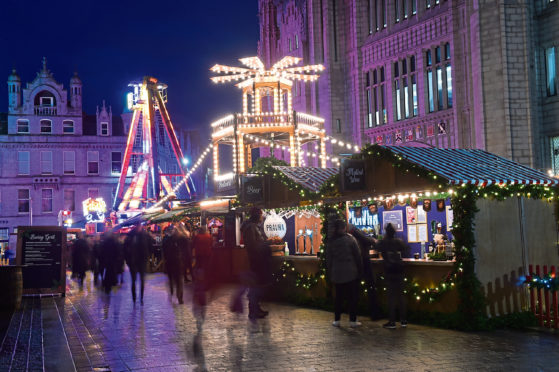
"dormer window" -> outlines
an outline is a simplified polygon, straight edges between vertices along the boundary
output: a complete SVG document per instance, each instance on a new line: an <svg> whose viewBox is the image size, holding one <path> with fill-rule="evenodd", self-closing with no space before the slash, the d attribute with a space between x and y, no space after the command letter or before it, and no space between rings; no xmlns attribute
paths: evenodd
<svg viewBox="0 0 559 372"><path fill-rule="evenodd" d="M39 97L40 99L40 106L45 107L50 107L54 106L54 98L52 97Z"/></svg>
<svg viewBox="0 0 559 372"><path fill-rule="evenodd" d="M109 124L105 122L102 122L101 125L101 131L100 135L103 136L108 136L109 134Z"/></svg>

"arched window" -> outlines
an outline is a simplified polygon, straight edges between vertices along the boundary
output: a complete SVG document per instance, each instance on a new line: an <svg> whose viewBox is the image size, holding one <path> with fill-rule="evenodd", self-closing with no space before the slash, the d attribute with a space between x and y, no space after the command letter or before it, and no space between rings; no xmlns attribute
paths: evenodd
<svg viewBox="0 0 559 372"><path fill-rule="evenodd" d="M74 132L74 122L70 120L64 120L63 123L63 133L66 134L73 134Z"/></svg>
<svg viewBox="0 0 559 372"><path fill-rule="evenodd" d="M44 119L40 120L40 132L43 134L48 134L52 133L52 121L47 119Z"/></svg>

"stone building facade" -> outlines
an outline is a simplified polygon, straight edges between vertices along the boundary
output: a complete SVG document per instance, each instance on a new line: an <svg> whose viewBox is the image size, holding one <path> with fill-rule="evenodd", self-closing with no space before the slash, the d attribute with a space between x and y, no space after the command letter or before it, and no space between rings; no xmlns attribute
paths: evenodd
<svg viewBox="0 0 559 372"><path fill-rule="evenodd" d="M0 201L0 241L5 241L7 237L17 226L30 225L58 225L58 215L60 210L72 210L74 222L83 219L82 201L90 197L102 197L110 207L120 172L122 155L126 141L120 116L113 116L111 108L103 104L94 115L85 115L82 110L82 83L76 73L70 80L69 90L56 81L43 60L42 68L33 81L22 88L21 80L14 70L8 79L9 100L8 113L3 116L2 130L0 134Z"/></svg>
<svg viewBox="0 0 559 372"><path fill-rule="evenodd" d="M341 140L358 144L379 143L390 145L432 146L455 148L482 148L538 169L552 168L559 174L559 103L556 73L559 43L559 1L552 0L259 0L260 40L258 45L259 55L269 65L286 55L301 56L306 64L322 63L327 69L316 83L299 84L293 108L324 117L327 133Z"/></svg>

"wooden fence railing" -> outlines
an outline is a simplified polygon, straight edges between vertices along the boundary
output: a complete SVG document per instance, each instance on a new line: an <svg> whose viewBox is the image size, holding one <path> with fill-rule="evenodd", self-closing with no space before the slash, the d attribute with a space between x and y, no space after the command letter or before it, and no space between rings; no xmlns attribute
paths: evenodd
<svg viewBox="0 0 559 372"><path fill-rule="evenodd" d="M559 285L559 280L556 276L556 270L555 266L550 266L548 271L548 265L543 265L540 271L540 265L535 265L535 272L533 269L533 265L529 265L530 276L526 279L529 289L531 310L538 320L539 326L549 328L559 328L558 297Z"/></svg>

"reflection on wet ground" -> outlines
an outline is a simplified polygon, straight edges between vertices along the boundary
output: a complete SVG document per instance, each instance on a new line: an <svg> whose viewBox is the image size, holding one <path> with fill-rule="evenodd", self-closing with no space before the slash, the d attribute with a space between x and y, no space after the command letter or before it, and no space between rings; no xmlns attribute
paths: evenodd
<svg viewBox="0 0 559 372"><path fill-rule="evenodd" d="M0 350L0 370L95 371L273 371L436 370L555 370L559 368L559 338L553 335L528 332L463 333L412 325L408 329L386 330L381 327L382 322L363 321L363 328L352 329L342 320L342 328L331 327L332 313L280 304L266 304L271 313L268 318L252 322L245 316L229 312L228 307L233 288L227 288L211 295L204 322L200 328L193 313L191 284L185 285L185 305L180 305L168 294L166 278L163 274L147 275L144 305L133 303L127 277L124 285L117 287L108 295L93 285L89 276L82 290L70 279L67 296L63 298L37 298L25 300L23 309L13 315Z"/></svg>

